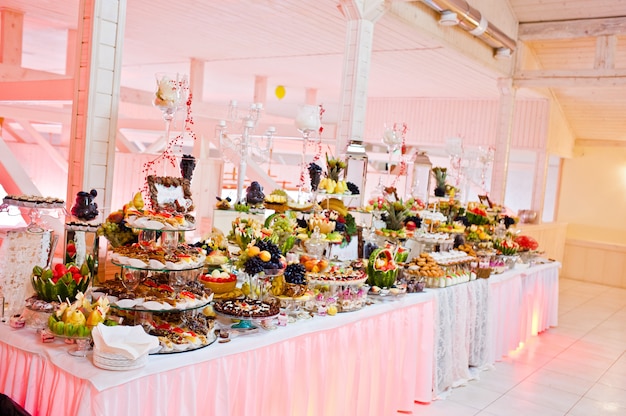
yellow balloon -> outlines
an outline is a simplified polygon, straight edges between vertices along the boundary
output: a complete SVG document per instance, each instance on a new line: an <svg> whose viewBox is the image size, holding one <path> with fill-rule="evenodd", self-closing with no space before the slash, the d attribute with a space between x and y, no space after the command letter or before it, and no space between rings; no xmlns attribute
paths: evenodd
<svg viewBox="0 0 626 416"><path fill-rule="evenodd" d="M286 93L286 90L284 86L280 85L276 87L275 92L276 97L280 100L283 99Z"/></svg>

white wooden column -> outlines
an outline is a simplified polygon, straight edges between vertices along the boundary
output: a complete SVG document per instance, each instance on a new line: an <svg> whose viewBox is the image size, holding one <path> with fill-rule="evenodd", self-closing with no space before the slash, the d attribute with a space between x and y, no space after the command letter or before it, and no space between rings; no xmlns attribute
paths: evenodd
<svg viewBox="0 0 626 416"><path fill-rule="evenodd" d="M70 204L78 191L94 189L98 191L97 204L108 213L111 209L111 202L119 96L123 33L126 11L126 0L80 0L79 7L78 40L75 76L75 87L72 114L69 156L68 189L67 200Z"/></svg>
<svg viewBox="0 0 626 416"><path fill-rule="evenodd" d="M344 55L341 105L340 110L340 116L337 128L336 147L335 153L341 155L351 140L362 141L364 134L369 73L370 69L374 29L375 22L386 12L384 0L340 0L340 8L347 20L347 34Z"/></svg>
<svg viewBox="0 0 626 416"><path fill-rule="evenodd" d="M498 81L501 93L500 98L500 102L493 167L491 186L491 191L489 195L491 201L498 204L504 205L504 201L506 192L506 185L509 163L509 159L514 113L516 89L512 87L512 78L506 78Z"/></svg>

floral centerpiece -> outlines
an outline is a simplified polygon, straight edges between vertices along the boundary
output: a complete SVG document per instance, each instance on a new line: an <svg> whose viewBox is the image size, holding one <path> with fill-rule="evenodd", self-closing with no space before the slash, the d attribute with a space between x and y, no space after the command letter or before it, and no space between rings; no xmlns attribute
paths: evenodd
<svg viewBox="0 0 626 416"><path fill-rule="evenodd" d="M182 81L179 75L175 77L167 74L157 74L157 90L154 99L154 105L158 107L177 107L180 103L182 96Z"/></svg>

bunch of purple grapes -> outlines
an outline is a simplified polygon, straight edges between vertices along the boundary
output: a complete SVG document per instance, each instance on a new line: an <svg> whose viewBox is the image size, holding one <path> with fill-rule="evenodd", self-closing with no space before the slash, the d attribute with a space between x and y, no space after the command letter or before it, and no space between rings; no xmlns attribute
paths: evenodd
<svg viewBox="0 0 626 416"><path fill-rule="evenodd" d="M319 184L321 180L322 170L321 166L320 166L315 163L310 163L308 167L308 170L310 179L311 189L315 192L318 188Z"/></svg>
<svg viewBox="0 0 626 416"><path fill-rule="evenodd" d="M288 265L287 264L284 274L285 282L293 284L305 284L306 282L305 276L306 270L303 264L297 263L293 263Z"/></svg>

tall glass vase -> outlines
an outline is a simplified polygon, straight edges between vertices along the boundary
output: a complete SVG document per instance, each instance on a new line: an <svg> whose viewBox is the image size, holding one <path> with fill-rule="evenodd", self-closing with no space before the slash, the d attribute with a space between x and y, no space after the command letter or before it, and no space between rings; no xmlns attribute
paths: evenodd
<svg viewBox="0 0 626 416"><path fill-rule="evenodd" d="M305 203L304 198L306 182L308 171L306 164L306 148L315 133L319 131L321 125L320 114L320 108L316 105L301 105L298 109L298 113L295 122L296 128L302 133L303 139L303 145L301 157L301 161L300 174L298 188L298 198L297 203L300 204Z"/></svg>
<svg viewBox="0 0 626 416"><path fill-rule="evenodd" d="M155 74L157 87L153 101L153 105L161 110L163 118L165 122L165 135L166 143L168 143L171 129L171 123L177 112L186 102L189 88L188 83L187 76L182 74L176 73L172 74L159 72Z"/></svg>

